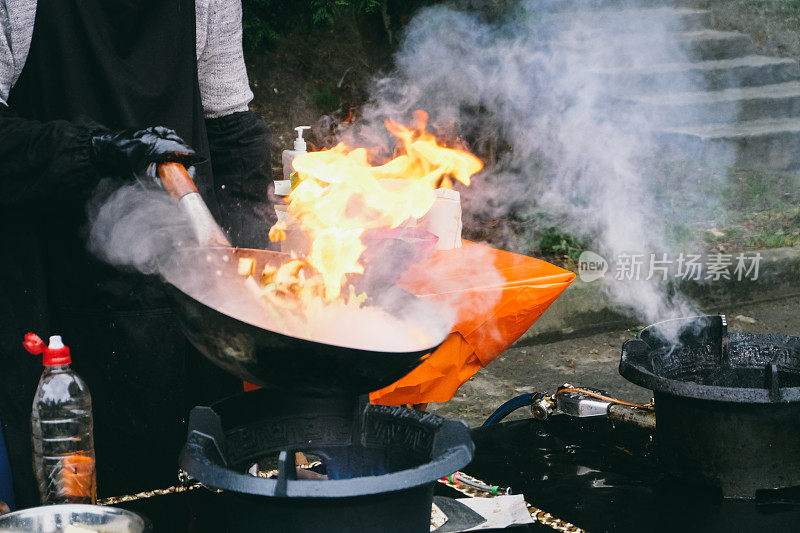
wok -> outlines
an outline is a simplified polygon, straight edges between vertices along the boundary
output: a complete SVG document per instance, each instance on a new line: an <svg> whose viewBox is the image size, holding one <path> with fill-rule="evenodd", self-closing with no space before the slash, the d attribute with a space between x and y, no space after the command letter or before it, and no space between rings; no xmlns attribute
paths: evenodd
<svg viewBox="0 0 800 533"><path fill-rule="evenodd" d="M263 250L239 249L228 246L202 246L179 249L163 260L160 266L166 289L182 329L189 340L204 356L223 369L247 381L272 390L313 395L357 395L377 390L396 381L414 369L443 342L449 329L432 305L396 287L389 288L372 303L392 314L402 307L404 316L425 317L427 332L437 332L426 345L402 349L366 347L358 338L371 332L359 331L360 324L351 324L353 341L349 343L326 343L315 339L281 333L280 321L292 318L273 315L275 326L254 321L246 305L257 305L258 298L248 291L236 268L239 257L254 258L259 273L265 264L279 265L290 258L285 254ZM204 235L213 236L205 241L220 245L222 235L204 205L200 211L196 210L199 196L183 166L176 163L165 163L158 168L169 193L181 204L190 196L190 218L197 217L198 237L203 243ZM222 301L248 302L238 309L226 308ZM217 229L209 232L209 225Z"/></svg>

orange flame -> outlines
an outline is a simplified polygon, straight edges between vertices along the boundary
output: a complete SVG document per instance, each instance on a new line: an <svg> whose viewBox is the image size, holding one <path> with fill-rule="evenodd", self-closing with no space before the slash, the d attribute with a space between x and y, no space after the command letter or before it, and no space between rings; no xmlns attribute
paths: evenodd
<svg viewBox="0 0 800 533"><path fill-rule="evenodd" d="M288 213L309 237L310 250L306 261L320 273L324 281L325 299L330 301L340 297L347 274L361 274L365 271L358 260L366 248L360 239L366 230L378 228L396 228L408 220L421 218L431 209L435 200L435 189L451 177L467 186L471 176L482 169L482 162L469 152L440 146L433 135L424 131L428 115L423 111L416 111L415 118L420 127L411 129L392 121L386 121L385 126L400 142L400 155L382 165L372 167L365 148L352 149L342 143L331 149L308 153L295 159L293 165L301 180L288 197ZM277 224L270 229L270 240L285 239L285 225Z"/></svg>

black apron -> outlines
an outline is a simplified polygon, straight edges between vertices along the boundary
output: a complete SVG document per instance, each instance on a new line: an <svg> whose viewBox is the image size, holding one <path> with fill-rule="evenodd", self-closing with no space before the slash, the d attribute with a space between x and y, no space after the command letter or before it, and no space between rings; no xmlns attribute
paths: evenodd
<svg viewBox="0 0 800 533"><path fill-rule="evenodd" d="M73 353L73 367L86 381L92 394L99 497L170 486L176 482L177 457L185 438L185 420L190 407L242 390L239 381L215 368L191 348L180 333L157 280L132 272L123 272L100 262L86 250L87 198L78 195L20 208L14 241L19 257L15 264L4 265L19 286L0 315L15 321L17 329L38 331L42 335L61 334ZM50 0L39 1L30 52L20 77L10 93L9 104L20 116L43 121L80 119L83 115L112 130L160 125L174 129L202 155L209 156L197 75L195 35L195 8L193 0ZM37 504L30 470L30 428L20 413L0 414L12 418L13 428L5 421L19 507ZM41 365L33 365L19 347L19 396L27 405L27 416ZM197 185L208 201L213 197L209 162L197 166Z"/></svg>

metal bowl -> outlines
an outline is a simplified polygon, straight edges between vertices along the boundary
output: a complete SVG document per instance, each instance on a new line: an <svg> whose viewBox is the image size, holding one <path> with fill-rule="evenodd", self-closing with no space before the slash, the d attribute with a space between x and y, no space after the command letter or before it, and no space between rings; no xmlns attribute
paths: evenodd
<svg viewBox="0 0 800 533"><path fill-rule="evenodd" d="M62 533L68 531L66 527L71 525L85 529L89 531L101 533L148 533L153 530L149 520L133 512L117 508L92 505L69 504L34 507L0 516L0 532L17 533Z"/></svg>

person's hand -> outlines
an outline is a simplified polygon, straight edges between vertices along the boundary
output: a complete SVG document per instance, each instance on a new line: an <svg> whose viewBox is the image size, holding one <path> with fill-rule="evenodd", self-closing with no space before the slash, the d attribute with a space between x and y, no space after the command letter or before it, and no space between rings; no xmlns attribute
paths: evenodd
<svg viewBox="0 0 800 533"><path fill-rule="evenodd" d="M100 173L124 176L131 175L140 177L148 173L152 176L152 166L166 162L179 162L188 168L204 160L195 151L172 130L161 126L138 130L133 129L99 134L91 138L91 155L93 164Z"/></svg>

